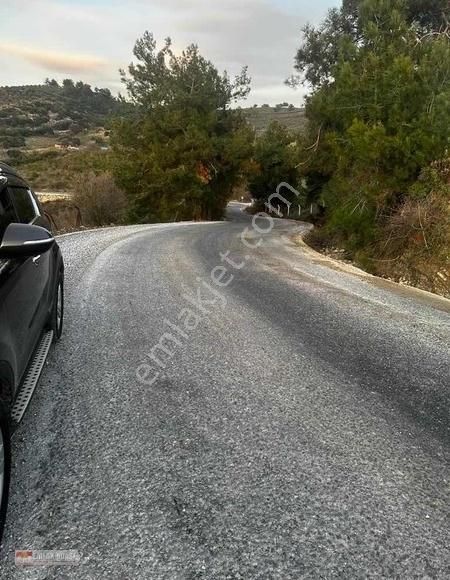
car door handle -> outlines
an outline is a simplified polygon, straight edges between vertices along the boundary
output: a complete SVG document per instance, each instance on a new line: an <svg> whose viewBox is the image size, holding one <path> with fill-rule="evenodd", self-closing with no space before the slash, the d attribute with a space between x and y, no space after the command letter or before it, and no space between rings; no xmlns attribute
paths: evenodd
<svg viewBox="0 0 450 580"><path fill-rule="evenodd" d="M33 256L32 260L35 266L38 266L40 261L41 255L39 255L34 257Z"/></svg>

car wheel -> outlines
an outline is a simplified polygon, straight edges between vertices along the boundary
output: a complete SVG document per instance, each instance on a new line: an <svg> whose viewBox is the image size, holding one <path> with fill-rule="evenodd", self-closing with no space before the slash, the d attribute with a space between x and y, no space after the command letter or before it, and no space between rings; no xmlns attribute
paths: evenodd
<svg viewBox="0 0 450 580"><path fill-rule="evenodd" d="M62 274L61 274L58 281L55 299L51 317L50 328L53 332L55 341L61 337L63 328L64 308L64 279Z"/></svg>
<svg viewBox="0 0 450 580"><path fill-rule="evenodd" d="M10 433L8 417L4 410L0 408L0 543L2 538L6 517L8 500L10 477L11 462L10 447Z"/></svg>

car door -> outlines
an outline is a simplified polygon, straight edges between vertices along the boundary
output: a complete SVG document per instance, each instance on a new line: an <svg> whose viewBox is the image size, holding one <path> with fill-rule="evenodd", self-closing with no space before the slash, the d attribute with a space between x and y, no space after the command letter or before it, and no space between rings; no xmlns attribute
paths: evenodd
<svg viewBox="0 0 450 580"><path fill-rule="evenodd" d="M15 307L15 300L19 262L15 260L0 258L0 362L12 366L13 374L17 381L17 375L18 361L20 357L17 348L20 338L24 333L21 323L16 314ZM3 183L0 187L0 239L2 239L8 225L19 220L13 204L6 187ZM19 286L19 292L23 289Z"/></svg>
<svg viewBox="0 0 450 580"><path fill-rule="evenodd" d="M48 300L50 279L51 275L50 269L51 261L49 251L44 254L30 258L10 260L3 272L2 291L2 316L8 327L13 350L16 357L16 379L20 380L36 345L42 331L48 311ZM14 209L15 221L22 223L35 223L39 218L39 210L29 190L21 185L8 185L7 189L3 191L3 198L6 204L11 203Z"/></svg>

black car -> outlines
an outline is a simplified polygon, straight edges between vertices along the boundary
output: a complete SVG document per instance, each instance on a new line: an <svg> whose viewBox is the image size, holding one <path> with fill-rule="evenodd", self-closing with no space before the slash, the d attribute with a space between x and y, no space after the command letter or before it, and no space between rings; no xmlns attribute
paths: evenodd
<svg viewBox="0 0 450 580"><path fill-rule="evenodd" d="M6 515L11 462L10 451L10 435L20 421L34 390L51 344L61 336L63 319L64 298L63 294L64 268L61 252L51 232L51 226L38 200L26 182L8 165L0 163L0 502L0 540Z"/></svg>

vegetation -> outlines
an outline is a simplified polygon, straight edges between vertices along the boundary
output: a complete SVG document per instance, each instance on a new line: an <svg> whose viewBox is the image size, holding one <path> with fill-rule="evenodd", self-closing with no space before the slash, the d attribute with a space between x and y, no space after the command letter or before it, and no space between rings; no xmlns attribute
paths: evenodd
<svg viewBox="0 0 450 580"><path fill-rule="evenodd" d="M259 107L255 106L251 108L243 108L242 112L249 123L255 130L257 137L262 136L269 127L274 121L284 126L290 131L294 133L299 132L305 132L307 127L307 118L306 120L304 109L295 107L287 103L284 103L271 107L267 105Z"/></svg>
<svg viewBox="0 0 450 580"><path fill-rule="evenodd" d="M92 89L91 86L80 81L75 83L72 79L65 79L60 86L56 80L49 80L43 85L0 87L0 142L4 141L5 137L18 137L22 139L33 136L42 135L57 135L62 132L76 135L84 129L104 126L110 115L120 113L125 105L113 97L109 89L98 88Z"/></svg>
<svg viewBox="0 0 450 580"><path fill-rule="evenodd" d="M24 176L33 186L36 191L73 192L75 183L81 174L93 172L99 174L110 170L111 157L109 151L93 150L83 150L71 152L65 151L58 151L53 149L29 153L22 157L15 164Z"/></svg>
<svg viewBox="0 0 450 580"><path fill-rule="evenodd" d="M96 173L92 171L87 173L81 174L76 178L73 184L74 193L72 197L72 201L80 210L82 223L86 226L102 226L122 223L125 221L127 202L125 194L118 188L112 175L108 172Z"/></svg>
<svg viewBox="0 0 450 580"><path fill-rule="evenodd" d="M286 182L295 186L298 181L298 145L299 139L284 126L277 122L272 122L266 132L259 137L255 143L253 160L254 164L250 173L248 184L249 191L253 199L257 201L256 209L264 209L264 204L267 200L269 194L275 192L280 182Z"/></svg>
<svg viewBox="0 0 450 580"><path fill-rule="evenodd" d="M321 233L332 243L344 246L354 258L371 271L385 273L433 288L448 283L449 254L449 183L448 158L450 115L450 69L449 10L447 2L433 2L434 10L426 10L430 3L417 1L406 3L396 0L344 0L342 9L331 10L320 28L305 27L305 40L297 54L296 62L298 71L313 90L307 101L306 114L309 121L309 147L304 149L299 161L301 176L306 179L309 197L326 207L325 223Z"/></svg>
<svg viewBox="0 0 450 580"><path fill-rule="evenodd" d="M306 81L314 90L332 82L336 66L346 61L351 61L356 54L355 49L366 47L371 27L373 33L378 26L388 32L388 24L393 23L395 28L390 31L394 35L399 32L398 25L417 34L418 38L444 31L448 25L450 9L447 0L411 0L399 1L379 0L375 2L364 0L343 0L341 8L330 9L319 27L314 27L308 24L303 29L304 40L295 57L296 68L301 77L289 79L288 83L294 85ZM384 19L392 8L391 20ZM401 21L395 19L395 13Z"/></svg>
<svg viewBox="0 0 450 580"><path fill-rule="evenodd" d="M450 295L449 276L450 221L449 203L450 199L450 158L443 161L433 163L422 171L417 181L412 185L397 211L392 211L383 224L375 248L377 255L377 263L383 266L377 269L382 273L391 277L404 279L415 285L446 295Z"/></svg>
<svg viewBox="0 0 450 580"><path fill-rule="evenodd" d="M112 98L105 89L90 89L89 85L79 82L65 81L61 87L54 81L48 81L45 85L21 87L0 87L0 143L1 157L20 169L39 191L71 191L79 171L104 170L105 150L109 149L111 118L131 114L133 110L132 104ZM303 110L284 105L276 114L274 107L263 107L243 108L240 113L254 129L257 135L262 135L274 119L292 130L305 129L306 122ZM37 116L34 111L38 109L45 102L46 116ZM75 96L78 92L84 92L84 100L79 101ZM72 96L76 101L76 106L72 101Z"/></svg>
<svg viewBox="0 0 450 580"><path fill-rule="evenodd" d="M246 163L251 156L253 133L239 110L231 109L229 105L248 95L250 80L245 69L233 80L219 73L212 63L203 58L194 44L190 46L177 57L172 50L170 39L166 40L164 47L158 51L153 36L147 32L135 45L134 54L138 62L129 66L128 75L122 72L123 81L136 109L131 118L123 118L114 124L112 138L115 174L118 183L128 195L130 202L130 217L135 221L166 221L188 219L220 219L233 188L239 181Z"/></svg>
<svg viewBox="0 0 450 580"><path fill-rule="evenodd" d="M83 172L107 170L107 156L103 150L108 148L109 138L106 128L112 115L126 114L130 106L115 98L108 89L92 88L87 84L67 79L60 85L54 80L49 80L43 85L8 87L0 87L0 146L3 150L2 157L18 168L30 181L37 190L64 191L72 191L77 177Z"/></svg>

